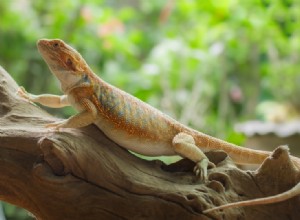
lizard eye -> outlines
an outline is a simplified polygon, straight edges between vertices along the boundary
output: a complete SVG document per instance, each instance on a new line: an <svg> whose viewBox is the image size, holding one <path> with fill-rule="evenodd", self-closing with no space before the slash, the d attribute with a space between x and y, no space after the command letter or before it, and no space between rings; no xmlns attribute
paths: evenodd
<svg viewBox="0 0 300 220"><path fill-rule="evenodd" d="M55 48L56 48L60 45L58 43L54 43L53 46Z"/></svg>

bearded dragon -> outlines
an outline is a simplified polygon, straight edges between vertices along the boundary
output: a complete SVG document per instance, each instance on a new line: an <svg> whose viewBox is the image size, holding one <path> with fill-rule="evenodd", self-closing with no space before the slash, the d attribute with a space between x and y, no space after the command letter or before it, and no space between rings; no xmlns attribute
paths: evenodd
<svg viewBox="0 0 300 220"><path fill-rule="evenodd" d="M39 95L35 95L28 93L23 89L19 89L19 95L32 102L36 102L48 107L59 108L70 105L74 107L79 113L67 119L48 124L45 127L58 130L62 128L79 128L89 125L93 123L101 130L112 140L121 146L127 149L140 154L149 156L174 155L179 155L193 161L196 165L194 169L195 174L204 182L207 178L207 169L214 166L205 155L204 152L218 149L226 152L233 160L236 164L261 164L272 152L261 151L243 148L208 135L188 127L182 124L151 106L123 91L105 82L94 73L79 53L60 39L42 39L37 42L38 50L51 71L59 81L64 95L60 96L45 94ZM284 194L280 194L276 196L284 200L296 195L300 193L300 185L298 184L296 188L289 191L289 197ZM273 203L279 201L271 197L261 199L260 204ZM300 159L293 157L294 164L300 169ZM247 205L255 204L251 201L248 201ZM208 212L216 209L206 210ZM225 206L215 208L225 208ZM236 206L242 204L233 204Z"/></svg>

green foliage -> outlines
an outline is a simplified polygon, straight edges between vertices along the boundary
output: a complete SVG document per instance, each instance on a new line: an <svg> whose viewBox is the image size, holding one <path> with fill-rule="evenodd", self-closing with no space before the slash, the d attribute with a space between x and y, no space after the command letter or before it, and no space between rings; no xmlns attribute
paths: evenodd
<svg viewBox="0 0 300 220"><path fill-rule="evenodd" d="M243 138L233 133L234 122L255 117L255 108L259 102L266 99L283 100L299 106L300 84L299 63L300 39L300 3L295 0L254 0L242 1L226 0L220 1L214 0L202 1L182 0L178 1L106 0L66 0L62 1L26 0L0 1L0 64L12 74L14 78L30 92L37 94L44 93L59 93L59 86L36 50L35 43L39 38L60 38L72 45L82 54L95 72L105 80L144 100L190 126L213 135L238 143L242 143ZM70 107L60 111L49 110L56 114L66 117L75 113Z"/></svg>
<svg viewBox="0 0 300 220"><path fill-rule="evenodd" d="M230 0L222 1L137 1L98 1L94 0L84 1L46 1L41 0L31 1L1 1L0 28L0 62L13 76L18 82L34 93L59 93L57 83L38 54L34 44L38 38L61 38L78 49L99 76L163 110L174 117L191 126L217 136L226 137L234 122L241 118L253 118L257 102L266 98L287 100L299 104L295 94L299 94L299 57L300 41L298 28L299 22L299 5L292 1L266 1L250 0L242 3ZM67 117L75 112L67 108L63 113ZM62 112L49 110L57 114Z"/></svg>
<svg viewBox="0 0 300 220"><path fill-rule="evenodd" d="M31 214L25 210L22 209L2 202L3 207L6 219L9 220L29 220L34 219L32 215L31 217Z"/></svg>

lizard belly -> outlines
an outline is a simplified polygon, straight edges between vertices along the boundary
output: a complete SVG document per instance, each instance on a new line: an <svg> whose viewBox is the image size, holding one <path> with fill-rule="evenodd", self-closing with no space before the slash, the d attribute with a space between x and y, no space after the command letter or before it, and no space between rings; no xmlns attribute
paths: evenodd
<svg viewBox="0 0 300 220"><path fill-rule="evenodd" d="M116 128L105 120L106 119L99 119L93 123L98 127L98 128L104 132L104 134L116 143L122 147L134 152L137 153L147 156L155 156L170 155L174 155L176 154L173 149L171 145L171 141L163 140L157 140L149 139L142 137L138 137L127 132L121 129Z"/></svg>

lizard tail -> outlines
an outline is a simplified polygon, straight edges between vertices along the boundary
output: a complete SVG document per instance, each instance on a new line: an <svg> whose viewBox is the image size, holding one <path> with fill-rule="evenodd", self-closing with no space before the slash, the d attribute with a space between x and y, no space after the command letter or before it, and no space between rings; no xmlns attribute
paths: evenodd
<svg viewBox="0 0 300 220"><path fill-rule="evenodd" d="M272 152L243 148L227 142L219 140L215 138L206 138L208 139L207 145L209 149L219 149L223 150L232 158L235 163L240 164L260 164L268 157L273 154ZM208 209L203 211L203 213L207 213L218 210L233 207L250 206L262 204L269 204L284 201L300 194L300 182L291 189L287 191L273 196L244 201L226 204L221 206ZM295 167L296 167L299 173L300 170L300 158L295 157L290 155L290 157ZM287 148L287 146L282 146L282 148Z"/></svg>
<svg viewBox="0 0 300 220"><path fill-rule="evenodd" d="M271 155L272 152L265 151L261 150L256 150L243 147L224 141L214 137L212 137L203 133L197 133L199 134L195 135L196 139L196 145L201 147L204 151L217 150L221 150L225 151L236 164L261 164L267 157Z"/></svg>
<svg viewBox="0 0 300 220"><path fill-rule="evenodd" d="M271 155L273 154L273 152L260 150L251 149L243 147L215 138L210 136L203 133L197 133L199 134L195 135L196 139L196 145L201 147L204 151L217 150L221 150L225 151L236 164L262 164L263 161ZM300 172L300 158L294 157L295 156L290 156L294 164ZM286 146L281 146L281 148L289 148Z"/></svg>
<svg viewBox="0 0 300 220"><path fill-rule="evenodd" d="M208 209L203 211L204 214L214 211L222 209L226 209L232 207L252 206L255 205L275 203L279 202L284 201L293 197L300 194L300 183L299 183L291 189L285 192L272 196L267 197L265 198L261 198L250 200L232 203L227 204L212 208Z"/></svg>

